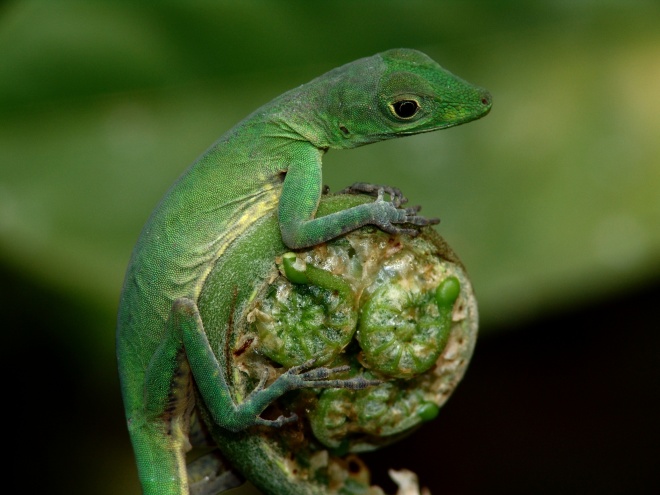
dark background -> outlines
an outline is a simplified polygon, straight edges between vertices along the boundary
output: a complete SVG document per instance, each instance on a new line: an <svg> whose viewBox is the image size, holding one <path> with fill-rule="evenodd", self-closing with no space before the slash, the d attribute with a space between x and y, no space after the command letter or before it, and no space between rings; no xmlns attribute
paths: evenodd
<svg viewBox="0 0 660 495"><path fill-rule="evenodd" d="M348 61L398 46L420 49L463 78L487 88L494 94L494 108L486 119L453 129L326 155L323 180L335 190L358 180L396 184L430 216L441 216L439 230L464 260L478 295L481 315L480 340L464 381L433 423L395 446L366 456L377 479L390 488L386 468L413 468L434 494L625 494L660 493L660 418L658 358L660 275L660 4L640 1L375 1L173 2L30 1L0 2L0 301L4 318L5 408L11 464L6 475L35 490L57 493L138 494L139 490L119 393L114 354L114 320L123 274L139 230L160 197L182 170L234 123L278 94Z"/></svg>

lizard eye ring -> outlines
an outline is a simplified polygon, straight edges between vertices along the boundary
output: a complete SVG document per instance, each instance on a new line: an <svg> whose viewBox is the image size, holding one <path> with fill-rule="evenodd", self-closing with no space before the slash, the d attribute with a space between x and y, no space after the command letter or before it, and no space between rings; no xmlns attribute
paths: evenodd
<svg viewBox="0 0 660 495"><path fill-rule="evenodd" d="M420 108L419 104L417 101L410 99L404 99L394 102L391 106L392 110L396 117L406 120L410 119L416 115Z"/></svg>

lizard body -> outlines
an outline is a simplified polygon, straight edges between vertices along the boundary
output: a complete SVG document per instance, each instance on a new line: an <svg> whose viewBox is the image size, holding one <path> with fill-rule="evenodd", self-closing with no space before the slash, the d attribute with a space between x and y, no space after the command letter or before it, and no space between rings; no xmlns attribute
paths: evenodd
<svg viewBox="0 0 660 495"><path fill-rule="evenodd" d="M350 148L386 139L450 127L482 117L491 109L490 95L449 73L419 51L398 49L361 59L333 70L308 83L285 93L254 112L224 135L176 181L149 218L132 253L120 301L117 329L117 357L127 422L145 495L187 494L188 488L185 460L194 383L216 425L231 431L241 431L253 425L279 426L291 418L267 421L258 416L271 402L290 389L313 387L362 387L370 385L357 379L331 380L333 369L294 369L237 405L230 395L222 357L211 350L196 304L209 274L229 247L263 217L277 209L281 240L291 249L315 245L371 223L388 232L416 233L404 224L425 225L431 222L417 215L416 208L400 208L400 198L384 202L381 193L376 201L359 205L319 218L314 217L322 193L321 158L329 148Z"/></svg>

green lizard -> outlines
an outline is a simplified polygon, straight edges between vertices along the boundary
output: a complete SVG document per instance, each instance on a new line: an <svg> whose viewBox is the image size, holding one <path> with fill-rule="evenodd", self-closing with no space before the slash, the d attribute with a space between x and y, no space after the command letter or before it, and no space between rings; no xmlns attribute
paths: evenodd
<svg viewBox="0 0 660 495"><path fill-rule="evenodd" d="M277 210L282 241L291 249L313 246L370 223L388 232L417 234L412 226L436 223L417 215L419 208L401 208L406 199L394 188L357 184L353 190L377 193L377 199L319 218L314 218L322 192L321 158L329 148L351 148L382 140L450 127L482 117L492 108L490 94L454 76L424 54L413 50L395 49L349 63L284 94L260 108L226 133L179 178L149 218L132 253L120 301L117 329L117 357L126 417L143 490L146 495L187 494L188 488L185 459L191 410L194 406L194 386L217 427L239 432L253 425L279 426L296 419L294 415L269 421L259 417L267 406L287 391L308 387L361 388L372 384L361 378L334 380L332 375L343 369L315 368L311 362L291 369L266 387L258 387L248 398L236 404L228 387L223 354L211 348L196 304L206 280L226 251L263 217ZM390 202L383 199L383 193L390 194Z"/></svg>

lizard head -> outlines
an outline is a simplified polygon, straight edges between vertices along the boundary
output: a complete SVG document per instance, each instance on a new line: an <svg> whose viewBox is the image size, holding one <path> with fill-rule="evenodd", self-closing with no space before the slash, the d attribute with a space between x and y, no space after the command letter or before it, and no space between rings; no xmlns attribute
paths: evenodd
<svg viewBox="0 0 660 495"><path fill-rule="evenodd" d="M408 49L394 49L346 65L339 69L344 77L334 77L334 91L329 91L326 96L332 95L327 102L333 107L324 114L334 116L326 124L326 133L331 148L351 148L377 141L452 127L484 116L491 110L492 98L488 92L459 78L443 68L429 57L419 51Z"/></svg>
<svg viewBox="0 0 660 495"><path fill-rule="evenodd" d="M492 104L492 97L488 92L461 79L449 72L423 53L414 50L399 49L387 51L381 54L387 68L380 79L377 97L380 110L395 136L427 132L454 126L480 118L490 111Z"/></svg>

